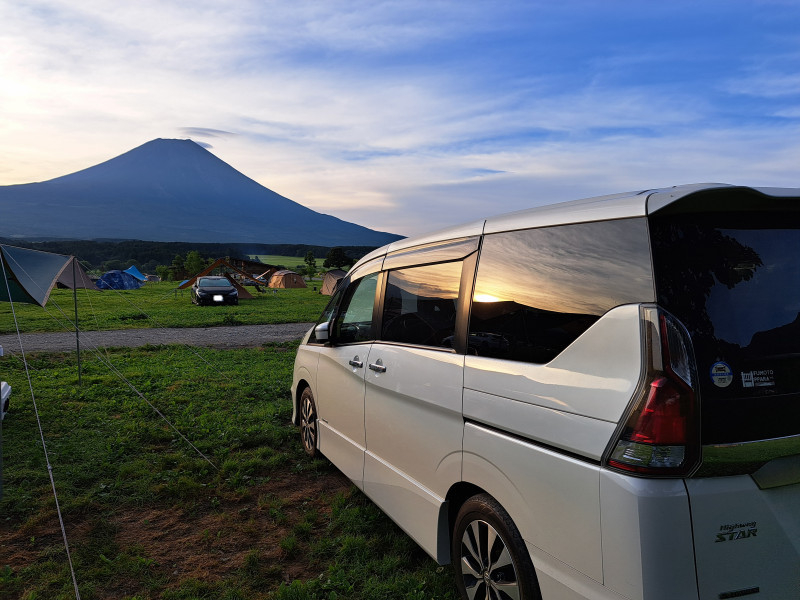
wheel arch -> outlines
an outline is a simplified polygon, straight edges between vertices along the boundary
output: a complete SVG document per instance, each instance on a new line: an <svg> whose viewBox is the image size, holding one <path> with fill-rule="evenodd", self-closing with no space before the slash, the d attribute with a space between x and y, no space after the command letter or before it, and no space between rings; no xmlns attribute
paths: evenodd
<svg viewBox="0 0 800 600"><path fill-rule="evenodd" d="M300 425L300 419L299 402L304 390L311 387L310 383L306 379L301 377L301 378L297 380L293 397L293 408L291 421L293 425L298 426Z"/></svg>
<svg viewBox="0 0 800 600"><path fill-rule="evenodd" d="M489 589L497 583L501 585L510 584L517 592L516 596L528 600L542 600L538 576L527 545L518 528L506 509L493 495L476 486L469 486L458 489L463 498L455 515L452 530L453 541L451 553L458 563L452 565L461 598L472 597L483 589L489 598ZM502 553L512 560L493 562L478 557L489 557L490 548L496 548L495 538L502 546ZM474 529L467 542L467 531L478 523L484 528L500 533L497 538L485 537L486 533L477 537ZM483 547L479 552L478 546Z"/></svg>
<svg viewBox="0 0 800 600"><path fill-rule="evenodd" d="M438 550L437 562L442 565L448 564L452 561L451 550L452 537L456 518L461 507L468 499L476 495L489 492L470 482L461 481L454 484L448 491L439 517Z"/></svg>

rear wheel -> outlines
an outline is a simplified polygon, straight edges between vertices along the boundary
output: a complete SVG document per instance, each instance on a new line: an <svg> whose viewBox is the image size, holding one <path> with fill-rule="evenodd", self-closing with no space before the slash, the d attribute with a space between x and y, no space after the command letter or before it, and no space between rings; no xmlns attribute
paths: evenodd
<svg viewBox="0 0 800 600"><path fill-rule="evenodd" d="M542 600L533 566L521 535L508 514L494 498L487 494L479 494L467 500L461 508L456 519L452 545L452 554L457 587L463 600Z"/></svg>
<svg viewBox="0 0 800 600"><path fill-rule="evenodd" d="M310 388L306 387L303 391L300 398L300 431L303 447L306 454L313 458L318 455L317 444L317 437L318 433L317 422L317 413L313 395Z"/></svg>

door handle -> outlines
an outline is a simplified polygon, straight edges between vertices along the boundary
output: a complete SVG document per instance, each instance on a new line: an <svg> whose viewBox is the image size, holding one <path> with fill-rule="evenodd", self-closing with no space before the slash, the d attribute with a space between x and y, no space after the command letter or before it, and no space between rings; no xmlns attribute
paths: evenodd
<svg viewBox="0 0 800 600"><path fill-rule="evenodd" d="M357 368L363 368L363 361L360 361L359 356L355 356L353 359L349 360L349 365L354 367Z"/></svg>
<svg viewBox="0 0 800 600"><path fill-rule="evenodd" d="M374 371L378 373L382 373L386 372L386 367L382 364L382 360L380 359L374 363L370 363L369 365L369 369Z"/></svg>

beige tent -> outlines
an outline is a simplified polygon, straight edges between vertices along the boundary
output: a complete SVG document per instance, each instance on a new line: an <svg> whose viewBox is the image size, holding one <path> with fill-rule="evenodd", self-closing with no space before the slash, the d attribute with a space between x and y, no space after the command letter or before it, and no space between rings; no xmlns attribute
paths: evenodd
<svg viewBox="0 0 800 600"><path fill-rule="evenodd" d="M328 295L332 295L335 291L337 286L341 279L345 277L347 273L345 271L338 269L334 269L327 272L323 280L321 291L321 294Z"/></svg>
<svg viewBox="0 0 800 600"><path fill-rule="evenodd" d="M271 267L265 271L257 276L256 277L257 280L265 282L268 282L271 277L278 269L275 267Z"/></svg>
<svg viewBox="0 0 800 600"><path fill-rule="evenodd" d="M295 272L288 270L281 270L274 273L269 280L268 287L273 288L303 288L307 287L302 276Z"/></svg>
<svg viewBox="0 0 800 600"><path fill-rule="evenodd" d="M70 289L98 289L95 283L91 279L80 264L78 260L73 256L69 262L64 267L58 277L56 283L58 287Z"/></svg>

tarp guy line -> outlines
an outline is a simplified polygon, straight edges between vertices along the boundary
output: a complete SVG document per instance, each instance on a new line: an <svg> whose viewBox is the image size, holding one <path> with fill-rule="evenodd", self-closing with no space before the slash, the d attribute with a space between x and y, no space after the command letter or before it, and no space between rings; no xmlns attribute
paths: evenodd
<svg viewBox="0 0 800 600"><path fill-rule="evenodd" d="M159 329L168 329L162 325L153 317L152 317L140 307L135 304L126 296L120 293L127 290L111 290L103 290L106 291L113 291L118 294L135 309L141 313ZM193 347L186 343L180 344L184 346L188 349L197 357L204 362L221 376L230 381L231 381L231 377L222 371L220 369L217 365L213 364L200 354Z"/></svg>
<svg viewBox="0 0 800 600"><path fill-rule="evenodd" d="M96 313L94 310L90 295L88 289L89 288L83 288L88 303L90 307L90 310L94 319L96 328L99 330L99 322L97 318ZM108 352L107 348L104 348L105 352L108 357Z"/></svg>
<svg viewBox="0 0 800 600"><path fill-rule="evenodd" d="M218 467L181 433L132 383L126 378L122 374L108 359L101 356L98 348L94 345L93 350L101 361L124 382L152 408L167 424L176 433L205 460L217 471ZM66 329L72 330L78 328L77 324L72 322L57 303L58 302L54 302L58 310L71 327L64 327L62 322L49 311L46 306L42 305L46 312L52 316L56 322ZM217 366L212 364L193 349L190 346L186 345L194 354L219 374L229 380L229 376L221 371ZM30 278L33 284L43 292L47 291L49 296L49 290L43 290L39 285L34 278L29 275L19 262L15 260L15 262L26 276ZM149 315L123 295L119 295L149 319L154 320ZM20 345L22 348L21 338L20 336ZM8 282L6 278L6 284L8 288ZM113 290L118 293L121 290ZM9 290L9 299L11 298Z"/></svg>
<svg viewBox="0 0 800 600"><path fill-rule="evenodd" d="M23 362L28 382L41 440L54 499L61 530L72 578L76 599L80 600L80 594L74 567L71 558L67 536L58 498L51 465L49 459L42 427L33 389L32 382L25 357L24 350L14 307L4 261L0 259L0 265L2 268L6 289L11 307L13 317L22 355Z"/></svg>
<svg viewBox="0 0 800 600"><path fill-rule="evenodd" d="M94 346L93 350L101 361L124 382L152 408L167 424L176 433L205 460L216 470L220 469L207 457L193 444L127 379L123 376L121 372L113 366L109 359L105 359L101 356L98 348ZM65 329L72 330L77 328L77 324L72 322L67 316L55 300L55 305L61 314L72 327L67 328L63 324L46 306L42 305L45 311L58 323ZM34 278L29 275L22 266L15 259L15 261L22 271L40 291L44 291ZM193 350L191 350L209 366L228 379L231 379ZM138 310L150 318L146 313L131 303ZM23 351L23 360L27 368L27 363L24 359L24 349ZM20 347L22 348L21 336L20 338ZM6 277L6 285L8 288L8 281ZM33 392L31 383L31 392ZM9 298L11 298L9 290ZM17 329L19 337L19 330Z"/></svg>
<svg viewBox="0 0 800 600"><path fill-rule="evenodd" d="M148 404L156 414L162 418L172 430L176 433L200 456L210 464L217 471L220 469L206 456L183 434L172 424L160 410L147 399L145 395L136 388L111 362L108 358L103 356L99 348L94 344L90 342L90 351L94 353L98 359L122 381L136 394ZM63 316L67 323L71 323L72 327L65 327L62 321L46 307L42 308L58 323L65 329L72 330L74 325L59 306L57 302L54 303ZM213 368L215 366L208 364Z"/></svg>
<svg viewBox="0 0 800 600"><path fill-rule="evenodd" d="M214 365L201 355L193 348L187 344L182 344L186 347L202 361L217 372L217 374L230 381L231 379L228 375L220 370L218 366ZM153 322L159 329L165 329L159 323L142 309L135 304L128 298L120 293L122 291L112 288L110 289L118 293L121 297L149 320ZM12 255L12 259L18 265L21 270L41 292L45 293L49 299L49 289L45 291ZM78 330L77 326L68 318L58 304L56 303L57 308L72 326L69 330ZM71 260L76 260L73 255ZM44 304L40 305L44 308Z"/></svg>
<svg viewBox="0 0 800 600"><path fill-rule="evenodd" d="M135 393L151 407L154 412L160 416L175 433L179 436L200 456L209 463L214 470L219 471L219 468L167 419L165 415L154 405L148 400L146 396L135 387L113 364L102 356L96 348L95 349L98 359L102 362L124 382Z"/></svg>

